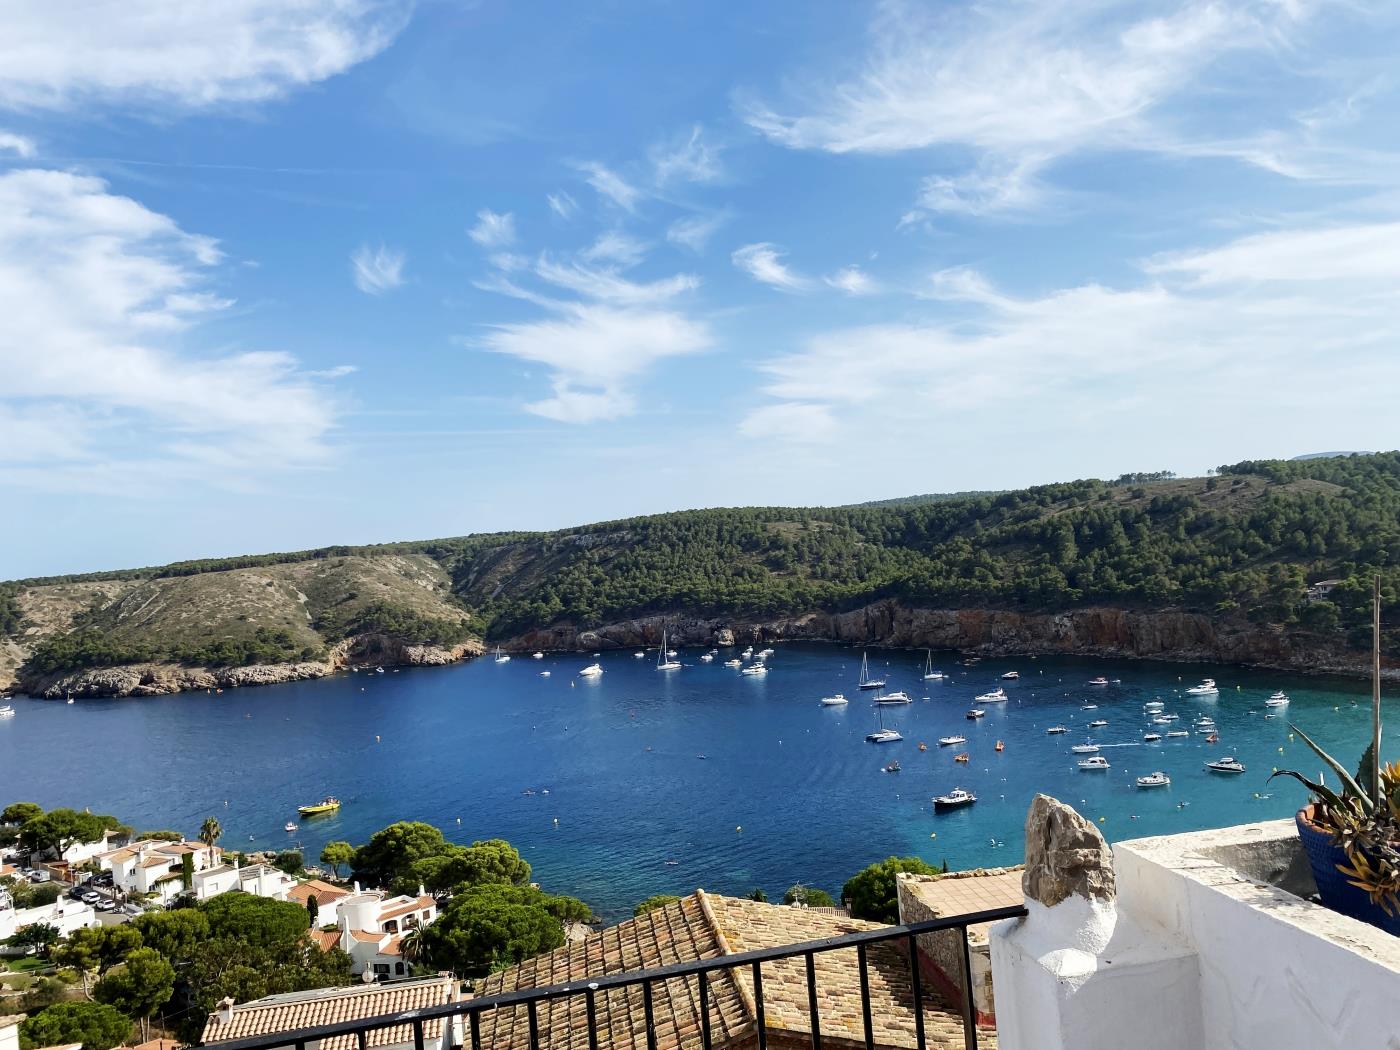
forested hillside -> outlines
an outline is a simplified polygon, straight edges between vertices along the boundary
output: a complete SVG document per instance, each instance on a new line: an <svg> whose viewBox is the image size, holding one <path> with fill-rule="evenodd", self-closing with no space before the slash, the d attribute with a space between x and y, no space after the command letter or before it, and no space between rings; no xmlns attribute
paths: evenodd
<svg viewBox="0 0 1400 1050"><path fill-rule="evenodd" d="M733 508L690 511L603 523L549 533L513 533L235 558L0 585L0 632L33 668L51 670L151 658L204 663L291 659L357 632L377 632L419 642L450 643L472 629L492 640L559 623L588 628L645 615L719 616L751 621L818 610L841 612L887 597L918 607L1059 610L1088 605L1183 610L1301 629L1366 645L1370 574L1382 573L1388 617L1400 601L1400 452L1364 456L1236 463L1205 479L1136 474L1113 481L1083 480L1013 491L832 508ZM1323 595L1309 584L1340 580Z"/></svg>

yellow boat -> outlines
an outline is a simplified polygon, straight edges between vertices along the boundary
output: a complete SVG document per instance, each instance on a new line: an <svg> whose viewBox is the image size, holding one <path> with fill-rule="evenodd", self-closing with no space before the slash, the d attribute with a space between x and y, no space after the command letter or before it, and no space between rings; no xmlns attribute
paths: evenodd
<svg viewBox="0 0 1400 1050"><path fill-rule="evenodd" d="M338 799L329 796L316 804L299 807L298 813L303 817L321 815L340 809L341 803Z"/></svg>

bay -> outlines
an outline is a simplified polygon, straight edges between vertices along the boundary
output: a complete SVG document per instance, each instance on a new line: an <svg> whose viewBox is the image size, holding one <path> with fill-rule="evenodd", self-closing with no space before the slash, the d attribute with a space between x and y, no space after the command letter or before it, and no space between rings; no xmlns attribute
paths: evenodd
<svg viewBox="0 0 1400 1050"><path fill-rule="evenodd" d="M766 891L772 899L798 881L838 894L843 881L863 865L893 854L913 854L958 869L1020 862L1024 816L1034 792L1045 792L1072 803L1114 840L1291 816L1305 798L1299 785L1267 777L1276 766L1316 773L1321 764L1288 729L1291 718L1350 766L1370 734L1368 688L1365 682L1230 667L1041 657L959 663L957 653L934 654L949 681L924 683L922 652L870 650L871 665L915 702L881 711L905 739L889 746L864 742L877 721L870 694L857 690L860 652L830 645L777 645L768 676L750 678L722 665L730 650L703 664L698 650L681 650L682 670L658 672L654 654L608 653L598 679L576 677L592 656L572 654L369 673L252 689L123 700L14 701L16 716L0 721L0 803L21 799L111 813L143 829L172 827L192 834L209 814L223 823L226 849L303 848L312 863L327 840L359 842L394 820L427 820L458 842L498 836L517 845L546 889L581 897L613 920L653 893ZM1145 745L1144 732L1186 728L1202 712L1217 719L1221 741L1209 745L1202 734ZM335 816L301 819L298 833L282 831L298 807L331 793L345 802ZM929 798L959 785L979 794L976 806L935 816ZM1092 737L1111 764L1107 772L1081 772L1068 748ZM974 696L1002 684L1011 698L974 722L964 718ZM1202 763L1231 753L1249 767L1240 777L1208 773ZM1159 696L1179 722L1148 726L1141 705ZM1138 791L1133 778L1160 769L1173 778L1169 789ZM1183 691L1207 674L1220 681L1219 699L1188 696ZM1290 693L1291 706L1268 712L1262 701L1277 688ZM840 690L850 699L846 707L821 707L820 698ZM965 734L967 745L939 748L938 736ZM1045 729L1062 722L1071 732L1053 737ZM1118 681L1106 687L1087 684L1099 675ZM1098 717L1110 724L1091 733L1086 723ZM998 679L1009 668L1021 672L1017 682ZM897 757L901 773L882 772Z"/></svg>

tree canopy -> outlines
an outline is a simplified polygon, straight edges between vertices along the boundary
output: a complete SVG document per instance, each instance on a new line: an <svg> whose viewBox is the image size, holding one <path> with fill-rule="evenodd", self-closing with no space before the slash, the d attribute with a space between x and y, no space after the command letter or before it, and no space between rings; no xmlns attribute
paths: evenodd
<svg viewBox="0 0 1400 1050"><path fill-rule="evenodd" d="M680 897L673 895L659 894L648 897L635 906L633 914L635 918L651 911L679 901Z"/></svg>
<svg viewBox="0 0 1400 1050"><path fill-rule="evenodd" d="M132 1029L132 1019L110 1005L96 1002L69 1001L56 1003L24 1021L19 1028L23 1050L80 1042L85 1050L110 1050L127 1039Z"/></svg>
<svg viewBox="0 0 1400 1050"><path fill-rule="evenodd" d="M842 894L849 902L852 917L866 920L893 924L898 922L896 875L903 872L936 876L938 871L919 858L910 856L900 857L892 856L883 861L872 864L863 869L845 883Z"/></svg>
<svg viewBox="0 0 1400 1050"><path fill-rule="evenodd" d="M560 919L551 908L549 895L527 886L489 883L468 888L455 896L435 922L423 929L421 936L423 954L432 966L449 969L461 976L482 976L563 945L564 935Z"/></svg>

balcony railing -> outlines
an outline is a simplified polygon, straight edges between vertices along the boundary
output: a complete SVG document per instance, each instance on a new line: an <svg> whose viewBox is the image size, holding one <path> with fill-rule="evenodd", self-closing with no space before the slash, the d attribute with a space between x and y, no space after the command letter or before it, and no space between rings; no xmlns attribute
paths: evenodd
<svg viewBox="0 0 1400 1050"><path fill-rule="evenodd" d="M588 1050L609 1050L598 1038L597 997L613 990L641 987L647 1050L671 1050L658 1044L653 1008L654 984L694 977L698 984L700 1025L699 1044L704 1050L713 1048L709 976L719 971L748 969L752 975L755 1039L758 1050L766 1050L768 1037L765 1021L762 964L797 958L805 959L808 1020L812 1050L821 1050L823 1043L815 960L820 954L846 949L856 950L865 1048L875 1050L877 1043L870 993L868 950L873 945L902 941L906 943L917 1049L925 1050L925 992L920 974L917 937L942 931L959 930L962 947L962 1026L965 1050L978 1050L978 1032L968 927L1028 914L1023 906L1013 906L777 947L759 949L708 959L509 992L353 1021L211 1044L212 1050L270 1050L289 1047L306 1050L330 1038L354 1036L359 1050L368 1050L370 1032L409 1025L415 1050L425 1050L425 1024L465 1016L464 1050L494 1050L482 1037L482 1017L496 1010L525 1008L528 1016L528 1047L538 1050L547 1043L547 1035L540 1030L538 1004L583 998L586 1006ZM444 1031L451 1033L456 1025L444 1024ZM791 1046L792 1032L783 1041Z"/></svg>

